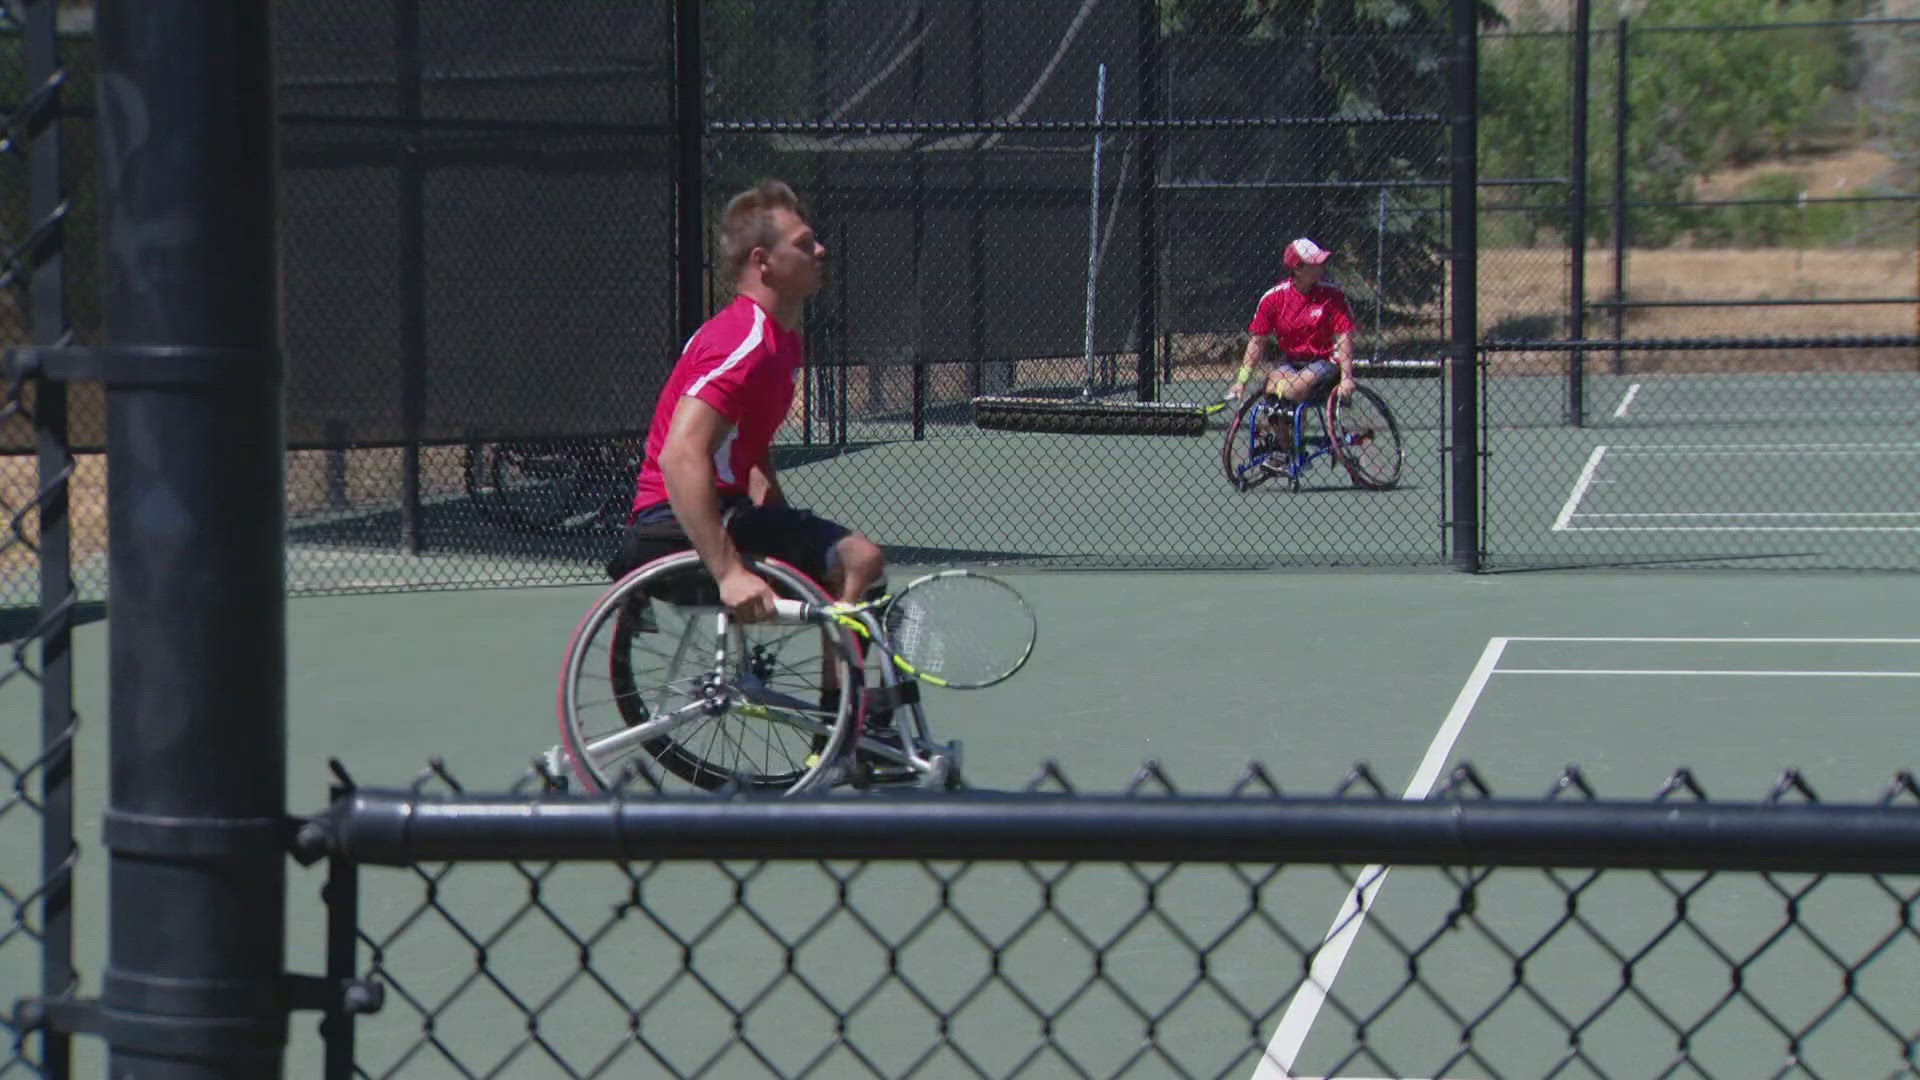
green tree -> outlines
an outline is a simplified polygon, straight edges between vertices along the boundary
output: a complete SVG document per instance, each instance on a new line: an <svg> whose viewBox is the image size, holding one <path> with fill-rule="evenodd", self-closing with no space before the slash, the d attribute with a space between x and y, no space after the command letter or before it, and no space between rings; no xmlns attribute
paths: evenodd
<svg viewBox="0 0 1920 1080"><path fill-rule="evenodd" d="M1183 221L1171 239L1178 321L1216 325L1243 313L1250 276L1272 280L1281 240L1302 231L1347 252L1382 250L1385 262L1356 258L1346 261L1340 278L1364 310L1385 295L1389 323L1417 317L1441 292L1445 221L1431 183L1446 178L1446 129L1431 122L1388 124L1358 122L1382 117L1444 113L1448 96L1446 54L1451 41L1447 0L1160 0L1162 44L1177 71L1170 90L1175 117L1323 116L1353 119L1356 123L1176 138L1170 179L1267 184L1388 181L1381 187L1280 187L1208 194L1208 212ZM1503 19L1493 5L1481 3L1482 23L1497 26Z"/></svg>
<svg viewBox="0 0 1920 1080"><path fill-rule="evenodd" d="M1631 17L1627 64L1629 201L1685 201L1698 178L1724 165L1745 163L1782 152L1809 124L1844 77L1847 39L1838 30L1783 25L1827 20L1845 12L1845 0L1664 0ZM1566 175L1571 111L1571 38L1545 33L1557 26L1535 7L1516 14L1516 34L1489 38L1482 46L1480 145L1482 175L1553 177ZM1612 192L1614 164L1614 93L1617 76L1613 31L1620 11L1619 0L1599 0L1593 7L1594 46L1590 59L1588 180L1595 194ZM1629 226L1636 243L1666 243L1695 224L1699 216L1682 208L1648 208L1635 212ZM1542 229L1564 231L1564 220L1542 208L1518 226L1505 222L1499 238L1527 242ZM1606 194L1591 200L1587 235L1606 235L1612 224ZM1562 200L1555 190L1516 196L1543 208Z"/></svg>

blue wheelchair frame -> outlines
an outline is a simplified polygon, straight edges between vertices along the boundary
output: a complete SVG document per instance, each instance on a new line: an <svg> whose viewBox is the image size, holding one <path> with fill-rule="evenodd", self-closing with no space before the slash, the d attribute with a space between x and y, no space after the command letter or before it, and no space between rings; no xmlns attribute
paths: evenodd
<svg viewBox="0 0 1920 1080"><path fill-rule="evenodd" d="M1259 450L1266 419L1277 409L1287 404L1271 394L1263 393L1249 413L1244 436L1248 443L1248 462L1237 469L1236 480L1244 484L1244 479L1251 470L1263 469L1275 476L1284 476L1292 488L1297 489L1300 477L1315 460L1330 456L1334 450L1334 436L1326 422L1325 409L1332 387L1318 391L1292 408L1292 439L1284 469L1270 465L1268 461L1280 452ZM1304 436L1303 411L1310 408L1321 410L1322 424L1328 434L1309 439Z"/></svg>

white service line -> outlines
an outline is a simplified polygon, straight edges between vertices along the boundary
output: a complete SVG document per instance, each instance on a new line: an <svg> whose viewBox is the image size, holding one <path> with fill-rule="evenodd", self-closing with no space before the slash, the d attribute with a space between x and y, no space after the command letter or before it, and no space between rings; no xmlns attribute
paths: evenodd
<svg viewBox="0 0 1920 1080"><path fill-rule="evenodd" d="M1850 533L1854 532L1885 533L1920 532L1920 525L1635 525L1601 526L1577 525L1561 531L1600 532L1690 532L1713 533L1750 532L1785 533Z"/></svg>
<svg viewBox="0 0 1920 1080"><path fill-rule="evenodd" d="M1920 454L1920 445L1913 442L1712 442L1646 442L1613 447L1614 454L1683 454L1689 457L1707 457L1730 454L1740 457L1751 454L1836 454L1855 455L1894 454L1905 455Z"/></svg>
<svg viewBox="0 0 1920 1080"><path fill-rule="evenodd" d="M1624 418L1630 405L1643 385L1637 382L1630 385L1613 414L1613 418Z"/></svg>
<svg viewBox="0 0 1920 1080"><path fill-rule="evenodd" d="M1633 512L1583 513L1576 516L1587 519L1694 518L1920 518L1920 512L1831 511L1729 512Z"/></svg>
<svg viewBox="0 0 1920 1080"><path fill-rule="evenodd" d="M1594 642L1627 643L1797 644L1863 644L1920 645L1920 637L1753 637L1749 636L1729 637L1700 636L1694 637L1660 636L1515 636L1505 640L1528 642Z"/></svg>
<svg viewBox="0 0 1920 1080"><path fill-rule="evenodd" d="M1529 669L1512 668L1500 670L1499 675L1636 675L1724 676L1775 677L1920 678L1920 672L1910 671L1783 670L1699 669L1595 669L1579 668L1557 669Z"/></svg>
<svg viewBox="0 0 1920 1080"><path fill-rule="evenodd" d="M1552 531L1567 531L1569 525L1578 505L1591 483L1602 458L1609 448L1605 445L1598 445L1593 450L1581 471L1569 496L1552 525Z"/></svg>
<svg viewBox="0 0 1920 1080"><path fill-rule="evenodd" d="M1361 872L1317 950L1305 982L1296 990L1253 1074L1253 1080L1290 1080L1294 1063L1337 975L1390 869L1381 865L1368 865ZM1464 724L1484 690L1509 639L1491 637L1403 793L1403 799L1416 800L1427 798L1448 759Z"/></svg>

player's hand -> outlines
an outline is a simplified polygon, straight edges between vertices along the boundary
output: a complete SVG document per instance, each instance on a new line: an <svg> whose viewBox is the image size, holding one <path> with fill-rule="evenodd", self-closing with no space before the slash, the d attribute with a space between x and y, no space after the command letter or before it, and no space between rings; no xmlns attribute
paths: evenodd
<svg viewBox="0 0 1920 1080"><path fill-rule="evenodd" d="M1340 381L1336 389L1336 393L1343 400L1349 399L1356 385L1352 378L1343 376Z"/></svg>
<svg viewBox="0 0 1920 1080"><path fill-rule="evenodd" d="M736 620L747 623L766 621L774 615L775 593L765 580L745 567L741 567L722 578L719 583L721 601Z"/></svg>
<svg viewBox="0 0 1920 1080"><path fill-rule="evenodd" d="M1240 400L1244 393L1245 387L1243 383L1236 382L1230 386L1226 394L1226 399L1236 401Z"/></svg>

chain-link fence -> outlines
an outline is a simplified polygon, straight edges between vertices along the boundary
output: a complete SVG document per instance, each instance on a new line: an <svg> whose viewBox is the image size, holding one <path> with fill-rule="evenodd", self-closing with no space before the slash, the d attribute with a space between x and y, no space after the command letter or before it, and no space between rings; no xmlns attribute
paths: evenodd
<svg viewBox="0 0 1920 1080"><path fill-rule="evenodd" d="M867 530L905 558L1116 566L1439 562L1450 558L1446 402L1438 361L1446 351L1451 170L1445 142L1451 43L1424 5L1272 5L1251 13L1200 2L711 4L572 2L513 12L400 0L278 7L289 347L289 586L299 592L593 580L619 526L655 391L686 328L676 321L725 300L705 253L676 251L676 205L712 212L734 188L769 173L801 188L832 252L831 282L808 312L809 367L778 461L795 496ZM1916 328L1915 91L1911 13L1872 5L1816 20L1809 5L1772 5L1741 26L1688 24L1685 5L1637 15L1506 5L1479 41L1477 326L1484 339L1710 338L1896 336ZM1210 402L1237 364L1253 302L1278 275L1279 242L1301 233L1336 249L1366 373L1418 374L1377 384L1397 420L1406 466L1393 491L1356 492L1339 469L1310 468L1298 491L1235 492L1220 474L1223 430L1177 438L1054 436L980 431L968 403L978 395ZM96 332L98 271L90 26L69 8L70 321L83 341ZM75 388L73 527L82 596L104 596L104 478L96 391ZM701 86L676 73L675 33L699 46ZM1724 369L1768 367L1766 349L1727 349ZM9 502L21 503L26 458L4 458ZM1567 407L1576 427L1618 402L1574 400ZM9 568L6 603L23 606L33 586ZM1491 532L1525 531L1493 503ZM29 448L18 424L4 433L9 452Z"/></svg>
<svg viewBox="0 0 1920 1080"><path fill-rule="evenodd" d="M34 454L0 460L0 579L24 582L26 592L0 599L5 654L0 657L0 725L0 1002L31 996L62 997L73 992L72 876L79 851L74 841L71 749L75 725L71 639L79 602L70 567L70 543L91 509L70 506L75 476L83 475L68 447L69 424L87 415L87 401L71 402L64 384L34 380L9 358L0 408L0 446ZM63 172L65 132L61 116L70 73L62 66L55 3L45 0L28 6L23 17L11 7L0 13L0 95L6 102L0 132L0 345L64 343L69 234L71 204ZM16 1027L10 1008L0 1018L0 1074L65 1078L70 1060L70 1036Z"/></svg>
<svg viewBox="0 0 1920 1080"><path fill-rule="evenodd" d="M765 33L794 62L740 73L708 114L709 184L722 192L763 171L796 178L810 197L830 253L830 282L809 313L810 377L789 435L788 492L869 532L906 558L1069 565L1239 565L1438 562L1445 557L1440 350L1447 75L1445 21L1414 7L1391 15L1284 5L1245 19L1216 5L1087 4L817 4ZM977 395L1106 401L1216 402L1232 380L1256 301L1284 274L1277 253L1295 235L1310 235L1342 253L1335 275L1363 326L1357 350L1363 359L1426 359L1425 365L1375 365L1405 439L1405 471L1393 491L1361 492L1331 461L1306 473L1296 493L1283 484L1243 495L1222 475L1228 413L1200 437L1063 436L979 430L969 403Z"/></svg>
<svg viewBox="0 0 1920 1080"><path fill-rule="evenodd" d="M1916 466L1920 466L1920 337L1711 340L1486 343L1483 349L1483 565L1498 567L1611 564L1874 569L1912 568L1920 515L1914 499ZM1585 403L1584 423L1568 421L1577 400Z"/></svg>
<svg viewBox="0 0 1920 1080"><path fill-rule="evenodd" d="M467 795L438 767L407 792L346 791L305 833L307 857L332 854L330 905L357 904L353 971L384 989L384 1007L333 1033L330 1075L1199 1076L1893 1075L1913 1072L1920 1015L1907 988L1920 948L1909 913L1917 895L1910 858L1920 793L1903 773L1875 803L1821 804L1805 778L1791 772L1756 801L1712 801L1684 769L1646 800L1601 799L1576 769L1551 783L1545 800L1495 798L1466 765L1430 800L1394 800L1359 766L1327 797L1282 796L1257 766L1222 795L1195 796L1149 765L1121 795L1080 794L1051 767L1023 795L762 802Z"/></svg>
<svg viewBox="0 0 1920 1080"><path fill-rule="evenodd" d="M1520 7L1511 26L1482 40L1481 173L1526 179L1480 209L1478 326L1483 343L1484 565L1582 565L1912 568L1914 425L1920 418L1920 192L1914 129L1920 78L1910 47L1920 30L1912 9L1896 4L1755 6L1746 25L1707 25L1719 10L1676 3L1582 25L1583 3L1560 13Z"/></svg>

